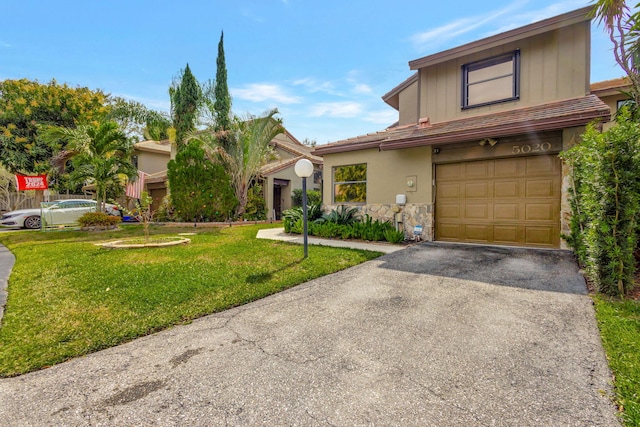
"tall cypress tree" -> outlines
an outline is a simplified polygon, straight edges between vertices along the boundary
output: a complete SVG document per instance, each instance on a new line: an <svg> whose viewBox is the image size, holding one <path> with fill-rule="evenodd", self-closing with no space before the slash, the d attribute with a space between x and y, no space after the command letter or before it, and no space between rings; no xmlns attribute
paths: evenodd
<svg viewBox="0 0 640 427"><path fill-rule="evenodd" d="M200 86L191 71L188 62L178 84L170 89L170 95L172 106L172 113L173 125L176 131L176 142L178 150L183 147L187 133L195 129L198 112L198 108L202 100L202 94Z"/></svg>
<svg viewBox="0 0 640 427"><path fill-rule="evenodd" d="M223 43L224 33L222 32L218 46L217 67L214 92L215 94L215 101L214 108L215 112L216 130L217 131L229 129L231 117L231 101L227 81L227 72L224 51L224 47Z"/></svg>

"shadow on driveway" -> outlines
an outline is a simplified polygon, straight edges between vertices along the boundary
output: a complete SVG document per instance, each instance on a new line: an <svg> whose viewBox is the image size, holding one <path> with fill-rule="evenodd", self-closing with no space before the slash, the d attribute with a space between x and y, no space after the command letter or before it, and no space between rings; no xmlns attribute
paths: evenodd
<svg viewBox="0 0 640 427"><path fill-rule="evenodd" d="M574 255L569 251L453 244L433 242L427 242L385 257L380 267L407 272L482 282L495 285L574 294L587 294L585 280L579 272Z"/></svg>

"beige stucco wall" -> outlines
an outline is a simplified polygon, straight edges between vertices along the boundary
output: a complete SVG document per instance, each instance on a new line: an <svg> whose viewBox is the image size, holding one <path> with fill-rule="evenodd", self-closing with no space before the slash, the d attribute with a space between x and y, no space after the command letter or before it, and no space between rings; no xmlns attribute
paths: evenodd
<svg viewBox="0 0 640 427"><path fill-rule="evenodd" d="M614 125L615 121L615 116L617 112L617 105L618 101L629 99L629 97L625 95L620 93L616 93L616 94L604 96L600 96L600 99L608 105L610 109L611 113L611 121L604 124L603 126L603 130L607 130Z"/></svg>
<svg viewBox="0 0 640 427"><path fill-rule="evenodd" d="M589 93L590 45L590 22L583 22L474 54L420 69L419 74L419 117L429 117L432 123L497 112L554 101L583 96ZM461 100L462 86L461 67L465 64L520 49L520 100L464 110L461 109ZM409 112L405 112L406 117L401 116L400 123L410 119Z"/></svg>
<svg viewBox="0 0 640 427"><path fill-rule="evenodd" d="M411 238L414 226L419 224L424 227L424 240L432 240L433 212L432 192L433 172L431 161L431 147L420 147L401 150L381 151L374 149L324 155L324 174L323 203L325 211L338 207L333 203L333 167L367 162L367 204L353 204L360 208L361 212L379 220L393 222ZM399 193L406 195L407 203L403 206L396 205L396 197ZM407 185L410 180L413 186Z"/></svg>
<svg viewBox="0 0 640 427"><path fill-rule="evenodd" d="M324 180L323 203L327 205L332 204L333 192L333 167L361 163L367 163L367 204L382 204L395 203L396 194L407 194L407 203L432 203L432 180L431 147L419 147L410 149L387 151L380 151L373 149L332 154L325 154L324 159ZM406 185L409 180L414 182L413 188Z"/></svg>
<svg viewBox="0 0 640 427"><path fill-rule="evenodd" d="M138 169L148 174L152 174L166 170L167 170L167 165L169 161L170 153L160 153L145 151L136 151L135 153L138 157Z"/></svg>
<svg viewBox="0 0 640 427"><path fill-rule="evenodd" d="M283 170L271 175L266 178L265 185L263 189L267 207L267 220L275 220L273 209L274 209L273 197L274 195L274 179L289 180L289 185L281 188L281 201L282 211L292 208L292 198L293 190L298 189L302 189L302 179L295 174L294 166ZM313 182L313 177L307 178L307 190L321 190L321 185ZM314 170L319 170L317 166Z"/></svg>

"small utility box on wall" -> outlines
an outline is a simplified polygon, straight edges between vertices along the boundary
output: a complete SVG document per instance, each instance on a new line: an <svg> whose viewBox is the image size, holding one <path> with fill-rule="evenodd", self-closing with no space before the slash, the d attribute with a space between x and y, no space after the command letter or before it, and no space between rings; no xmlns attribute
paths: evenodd
<svg viewBox="0 0 640 427"><path fill-rule="evenodd" d="M404 194L400 194L396 195L396 204L399 205L405 205L407 200L406 195Z"/></svg>
<svg viewBox="0 0 640 427"><path fill-rule="evenodd" d="M417 176L413 175L414 176L406 176L405 180L406 184L406 191L409 192L413 192L417 191Z"/></svg>

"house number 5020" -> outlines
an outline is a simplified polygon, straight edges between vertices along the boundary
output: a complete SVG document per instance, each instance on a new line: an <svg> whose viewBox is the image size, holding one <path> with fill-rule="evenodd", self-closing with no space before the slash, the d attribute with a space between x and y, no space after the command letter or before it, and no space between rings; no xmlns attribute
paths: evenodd
<svg viewBox="0 0 640 427"><path fill-rule="evenodd" d="M543 152L551 150L551 143L547 142L542 143L538 143L521 145L514 145L512 148L512 154L523 154L537 152Z"/></svg>

